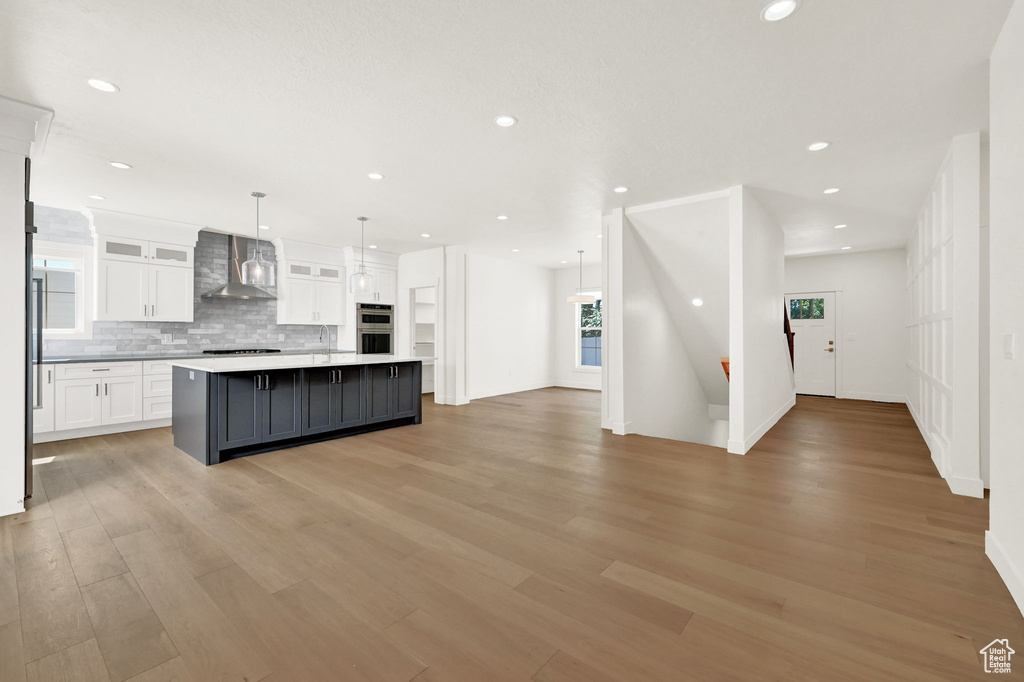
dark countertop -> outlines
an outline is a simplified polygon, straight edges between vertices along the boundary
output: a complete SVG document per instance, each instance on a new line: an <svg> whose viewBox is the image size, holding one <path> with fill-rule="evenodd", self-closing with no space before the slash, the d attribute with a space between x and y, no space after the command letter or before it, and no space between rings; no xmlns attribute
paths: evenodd
<svg viewBox="0 0 1024 682"><path fill-rule="evenodd" d="M125 361L174 360L225 357L261 357L318 353L321 349L302 349L300 350L283 350L279 353L243 355L213 355L191 352L176 353L172 352L120 353L112 353L100 355L89 355L58 357L50 357L44 356L40 364L60 364ZM355 353L354 350L336 350L330 352L335 353Z"/></svg>

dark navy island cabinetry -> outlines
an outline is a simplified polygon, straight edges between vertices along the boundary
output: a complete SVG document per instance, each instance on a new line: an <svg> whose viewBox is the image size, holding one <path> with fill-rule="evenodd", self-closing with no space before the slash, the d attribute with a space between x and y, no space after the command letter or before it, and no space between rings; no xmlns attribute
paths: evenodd
<svg viewBox="0 0 1024 682"><path fill-rule="evenodd" d="M197 367L175 366L173 370L172 427L175 446L207 465L218 463L232 458L397 426L422 423L421 361L382 362L378 360L361 365L358 361L337 365L238 370L229 365L222 370L209 360Z"/></svg>

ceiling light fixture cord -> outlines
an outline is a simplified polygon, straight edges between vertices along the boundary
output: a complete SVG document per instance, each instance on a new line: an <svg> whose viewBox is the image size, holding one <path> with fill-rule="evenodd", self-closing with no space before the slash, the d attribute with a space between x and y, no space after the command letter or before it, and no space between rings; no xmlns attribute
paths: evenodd
<svg viewBox="0 0 1024 682"><path fill-rule="evenodd" d="M265 193L259 192L252 192L251 195L256 198L256 245L255 250L257 254L261 254L259 234L259 224L260 226L259 213L260 199L266 196Z"/></svg>

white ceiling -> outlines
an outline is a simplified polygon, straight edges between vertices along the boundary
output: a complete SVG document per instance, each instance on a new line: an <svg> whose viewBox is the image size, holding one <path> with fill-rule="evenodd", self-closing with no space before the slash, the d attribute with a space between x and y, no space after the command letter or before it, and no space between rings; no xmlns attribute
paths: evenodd
<svg viewBox="0 0 1024 682"><path fill-rule="evenodd" d="M4 0L0 20L0 94L53 108L56 114L45 154L35 167L34 198L39 204L79 209L93 202L86 195L104 194L103 208L202 224L224 231L252 232L252 190L264 190L264 234L343 246L359 238L355 215L369 215L368 242L399 253L450 243L554 267L583 247L588 263L599 259L599 212L749 183L787 232L787 249L792 254L900 245L952 135L987 128L987 58L1012 0L804 0L794 16L772 25L758 19L764 0L514 0L345 0L180 0L162 3L133 0ZM121 86L115 95L87 87L86 78L104 78ZM519 126L499 129L492 119L503 112L519 117ZM812 155L805 146L819 138L834 142L830 149ZM112 159L134 164L129 172L109 167ZM828 198L820 192L831 185L843 191ZM373 170L386 175L381 182L366 178ZM628 195L610 191L619 184L630 187Z"/></svg>

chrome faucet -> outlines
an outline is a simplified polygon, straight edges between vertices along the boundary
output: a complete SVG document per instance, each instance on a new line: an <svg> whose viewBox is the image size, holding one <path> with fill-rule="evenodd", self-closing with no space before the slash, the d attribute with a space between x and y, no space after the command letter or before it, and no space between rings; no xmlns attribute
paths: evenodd
<svg viewBox="0 0 1024 682"><path fill-rule="evenodd" d="M324 333L326 330L327 336L327 343L323 353L329 360L330 358L332 346L331 337L331 333L330 328L326 325L321 325L320 330L320 341L324 341Z"/></svg>

